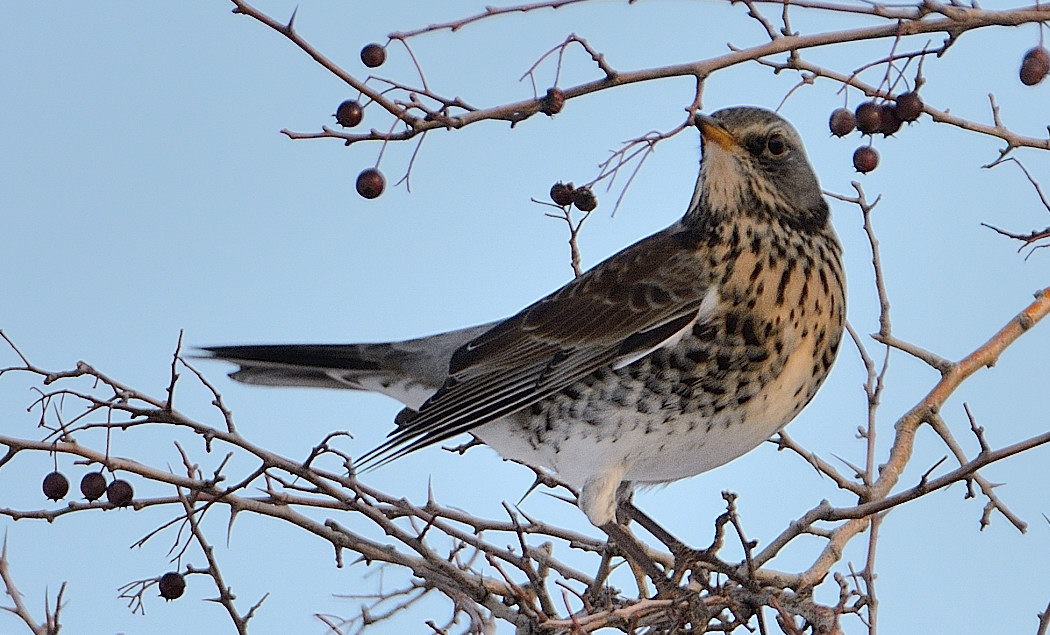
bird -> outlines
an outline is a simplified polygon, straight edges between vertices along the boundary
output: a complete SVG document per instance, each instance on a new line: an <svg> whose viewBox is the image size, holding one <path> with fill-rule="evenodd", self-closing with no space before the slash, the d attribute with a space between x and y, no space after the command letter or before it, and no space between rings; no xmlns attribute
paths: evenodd
<svg viewBox="0 0 1050 635"><path fill-rule="evenodd" d="M797 130L779 114L758 107L737 106L693 116L701 138L699 176L684 215L672 225L623 249L511 317L467 328L398 342L325 345L284 344L203 347L211 356L240 366L229 375L238 382L270 386L307 386L371 391L389 395L404 404L386 441L354 461L361 470L377 466L467 432L504 457L546 471L578 492L577 505L596 527L613 523L625 491L673 482L716 468L756 448L783 428L810 402L830 372L843 336L846 302L842 248L830 221L830 210Z"/></svg>

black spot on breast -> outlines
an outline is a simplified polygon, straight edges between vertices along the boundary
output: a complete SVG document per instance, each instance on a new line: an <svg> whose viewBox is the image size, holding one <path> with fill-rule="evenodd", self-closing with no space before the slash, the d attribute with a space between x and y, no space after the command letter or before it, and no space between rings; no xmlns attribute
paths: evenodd
<svg viewBox="0 0 1050 635"><path fill-rule="evenodd" d="M778 286L776 298L776 305L779 306L783 305L785 300L785 290L790 280L795 263L795 259L789 259L787 264L782 273Z"/></svg>
<svg viewBox="0 0 1050 635"><path fill-rule="evenodd" d="M562 393L569 398L573 400L580 399L583 395L583 393L578 385L574 383L567 386L562 390Z"/></svg>
<svg viewBox="0 0 1050 635"><path fill-rule="evenodd" d="M670 357L669 362L672 368L684 372L688 372L694 369L698 361L692 359L689 354L683 355L679 354L675 354Z"/></svg>
<svg viewBox="0 0 1050 635"><path fill-rule="evenodd" d="M747 354L748 360L753 363L762 362L769 358L769 352L765 349L757 349L750 349Z"/></svg>
<svg viewBox="0 0 1050 635"><path fill-rule="evenodd" d="M727 393L727 389L724 384L710 379L705 379L700 382L700 387L705 392L714 395L723 395ZM716 411L721 407L716 406Z"/></svg>
<svg viewBox="0 0 1050 635"><path fill-rule="evenodd" d="M717 329L713 324L707 323L697 323L693 328L693 334L699 341L710 342L714 340L717 334Z"/></svg>
<svg viewBox="0 0 1050 635"><path fill-rule="evenodd" d="M726 333L730 335L737 333L739 322L739 315L735 313L728 313L725 319Z"/></svg>
<svg viewBox="0 0 1050 635"><path fill-rule="evenodd" d="M699 364L709 361L710 355L708 351L704 349L698 349L687 352L685 356L689 359Z"/></svg>
<svg viewBox="0 0 1050 635"><path fill-rule="evenodd" d="M744 344L755 346L759 345L762 343L756 331L755 326L754 318L749 316L744 319L741 328L740 332L744 340Z"/></svg>

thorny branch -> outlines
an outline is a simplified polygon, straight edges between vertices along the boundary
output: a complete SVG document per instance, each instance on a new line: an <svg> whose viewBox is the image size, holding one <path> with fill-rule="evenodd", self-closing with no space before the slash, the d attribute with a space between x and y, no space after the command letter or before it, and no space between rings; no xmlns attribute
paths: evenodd
<svg viewBox="0 0 1050 635"><path fill-rule="evenodd" d="M599 597L584 591L602 588L595 577L559 559L551 546L574 547L598 555L610 548L602 541L510 512L508 521L480 519L429 500L422 507L373 489L345 471L348 455L334 445L342 435L329 435L304 463L269 452L235 433L187 419L168 403L133 390L80 362L75 371L51 372L34 366L12 345L22 364L0 369L0 378L25 372L51 387L35 403L45 413L56 412L56 398L77 399L92 413L105 413L107 423L99 424L79 415L62 427L62 440L52 441L0 436L0 444L8 448L0 468L19 452L53 452L58 456L70 455L173 488L174 496L136 499L134 509L175 506L209 565L201 571L213 577L238 632L246 632L246 623L259 605L241 617L221 590L230 588L220 576L216 555L200 529L199 518L219 505L234 515L247 512L290 523L331 543L339 557L344 549L358 554L365 562L405 568L428 587L449 597L456 612L466 598L493 618L548 632L576 629L586 632L602 627L634 628L644 624L658 628L680 619L731 630L757 616L753 610L740 613L740 606L773 606L780 614L803 618L815 632L836 633L838 612L793 595L822 583L838 560L845 544L868 527L880 513L956 482L978 483L989 502L1022 530L1024 525L1003 506L977 474L978 469L1050 441L1050 432L996 450L986 448L967 461L936 414L947 397L968 377L987 364L1050 311L1050 289L1045 289L1032 304L983 345L950 367L930 393L898 422L892 450L879 474L872 472L874 457L869 451L868 466L850 478L840 475L824 461L806 456L839 487L858 496L857 505L837 508L823 502L790 524L789 528L740 563L720 559L721 539L705 550L689 550L690 557L675 556L652 570L671 566L670 580L689 580L696 601L660 603L610 590ZM215 443L255 457L263 466L246 477L232 478L221 468L205 480L183 450L188 477L125 459L107 456L80 439L101 427L126 433L146 423L188 430L203 441L202 448L215 452ZM912 450L915 430L924 422L939 430L959 460L960 467L897 492L893 489ZM765 568L785 546L801 535L819 536L827 543L809 567L794 574ZM313 508L341 512L375 526L401 546L395 550L368 538L335 517L320 523L299 511ZM109 503L71 503L57 510L19 510L0 507L0 515L12 518L56 518L106 507ZM576 589L587 601L563 613L551 592L557 587ZM93 391L76 391L56 385L85 375L96 381ZM449 560L439 555L438 545L448 541L469 557ZM873 543L863 575L868 593L872 592ZM868 383L869 402L875 406L881 373ZM507 548L489 536L511 534L518 548ZM127 420L109 424L111 412L128 416ZM479 567L484 562L499 572L497 579ZM781 446L803 453L785 435ZM263 477L262 495L249 493ZM343 472L328 470L323 464L333 461ZM532 540L554 541L539 549ZM220 408L224 426L229 412ZM190 368L180 356L179 367ZM743 535L739 519L733 525ZM870 424L864 435L874 435Z"/></svg>
<svg viewBox="0 0 1050 635"><path fill-rule="evenodd" d="M798 454L857 503L837 508L822 500L760 549L748 540L729 494L726 512L714 521L714 539L706 549L689 548L649 518L637 520L666 550L651 549L652 571L666 571L676 595L653 598L614 589L609 574L622 555L607 541L547 524L507 508L508 520L485 519L428 500L421 506L370 487L357 478L339 432L324 437L305 461L275 454L240 435L217 389L175 351L165 398L150 397L80 361L72 370L50 371L36 366L0 331L20 364L0 369L0 380L22 374L41 384L31 408L39 412L40 435L0 435L0 469L8 469L19 453L48 453L122 472L171 490L167 496L138 497L131 508L171 509L173 518L140 542L174 530L180 558L199 554L208 567L186 570L211 576L236 630L243 633L262 600L241 615L219 567L219 558L199 522L209 511L224 507L232 519L245 512L295 526L329 543L342 567L344 550L355 554L354 565L397 568L413 576L409 585L376 595L370 614L353 618L323 617L334 632L387 619L434 592L447 598L450 616L443 626L428 621L434 632L444 632L462 616L479 632L496 619L532 633L587 633L603 628L665 632L686 628L726 632L765 627L761 610L770 608L784 632L839 633L842 614L860 615L871 634L876 629L875 562L878 527L887 511L954 483L966 483L968 495L987 498L982 528L997 510L1022 532L1027 525L1007 508L977 470L1050 442L1050 432L993 449L967 407L966 420L981 449L975 457L965 455L941 409L949 396L971 375L994 362L1003 351L1050 312L1050 287L986 342L955 362L893 336L889 314L890 306L871 218L873 207L856 183L857 197L837 197L860 207L871 249L875 286L880 308L878 341L883 355L873 357L856 331L849 331L866 372L867 419L857 432L865 442L864 463L847 474L781 434L779 446ZM543 55L525 74L535 83L543 64L556 64L553 86L558 86L563 57L580 46L598 68L595 80L557 89L564 101L623 85L674 77L692 77L695 86L682 105L691 116L667 133L651 132L627 141L602 164L594 184L632 166L624 191L658 142L684 131L700 104L707 76L749 61L801 74L800 88L821 77L878 99L889 99L909 60L947 54L958 37L981 28L1045 22L1050 18L1050 6L993 11L953 3L924 2L911 6L792 0L746 0L748 15L763 27L765 41L704 60L634 71L616 69L582 37L573 35ZM418 83L379 77L358 78L315 48L295 29L295 14L283 24L241 0L232 0L236 11L273 29L391 118L387 129L354 133L327 128L311 133L283 132L290 138L336 138L346 143L406 141L437 129L456 129L490 119L517 124L539 113L555 116L549 93L506 104L478 107L432 90L409 42L425 34L459 29L502 15L558 8L588 0L554 0L486 10L473 16L388 35L407 49L419 74ZM901 351L931 365L941 376L930 392L897 421L890 450L880 458L875 441L878 409L892 351ZM109 454L109 440L145 427L169 429L186 475ZM870 40L890 40L890 55L851 73L824 68L803 60L801 51ZM939 473L933 468L911 487L898 487L921 425L928 423L950 450L959 467ZM926 104L923 111L935 121L1005 141L997 163L1017 147L1050 149L1050 138L1022 136L1004 126L991 96L992 124L969 121ZM222 423L216 427L190 418L174 408L178 371L185 369L211 393ZM788 8L877 18L877 25L803 35L792 30ZM834 607L814 601L811 590L827 581L846 545L864 531L869 533L864 569L834 574L841 598ZM57 633L62 590L44 625L34 622L8 569L6 545L0 559L0 577L14 605L6 608L36 633ZM54 521L111 507L105 502L74 502L52 509L0 508L0 517ZM807 567L789 573L768 567L800 535L818 538L821 546ZM946 34L941 47L899 52L906 37ZM728 524L744 545L745 559L733 562L721 555ZM580 551L592 560L593 574L563 557L566 550ZM194 453L223 456L206 479ZM256 467L237 474L228 459L235 454L254 459ZM765 3L781 9L780 25L759 10ZM1047 236L1014 234L995 229L1028 245ZM861 74L884 66L876 85L863 82ZM573 244L580 225L565 212ZM330 516L319 522L308 513L319 509ZM1040 632L1046 631L1049 610L1040 615ZM1020 166L1044 202L1037 182ZM92 381L88 389L74 382L82 377ZM105 431L105 446L93 435Z"/></svg>
<svg viewBox="0 0 1050 635"><path fill-rule="evenodd" d="M540 56L523 75L532 81L532 96L515 102L485 106L472 106L459 97L441 96L427 84L423 66L408 44L413 38L445 31L450 33L492 18L558 8L588 0L555 0L503 7L490 7L472 16L388 35L388 41L404 44L419 74L420 85L379 76L357 77L323 54L295 29L295 14L283 23L242 0L232 0L235 13L243 14L276 31L360 95L393 118L387 130L374 128L362 133L322 126L320 132L281 131L292 139L334 138L347 143L405 141L432 130L461 128L484 121L502 121L515 125L541 112L553 117L563 106L551 111L546 95L535 89L539 70L552 57L556 59L551 88L557 87L563 102L625 85L678 77L694 78L697 90L681 105L691 112L700 107L703 84L714 73L755 61L779 72L790 69L803 75L803 85L821 77L858 90L867 96L889 99L896 81L888 81L892 70L899 80L904 76L896 63L930 55L943 56L961 36L984 28L1037 24L1050 20L1050 6L992 10L952 3L922 2L913 6L770 0L745 2L749 16L762 24L767 40L750 46L729 46L729 52L701 60L637 70L617 69L607 62L604 55L575 33ZM891 55L862 68L847 72L817 66L802 59L801 52L812 49L876 40L891 41ZM1050 136L1032 137L1013 132L997 120L993 125L967 120L927 104L923 110L935 121L1006 141L1001 157L1018 147L1050 149ZM789 10L831 12L849 16L865 16L879 20L878 24L811 34L796 33L788 20ZM598 78L572 86L558 86L563 59L572 44L578 44L597 67ZM899 43L939 33L946 36L943 46L897 53ZM613 176L623 163L629 148L639 142L633 139L604 164L597 181ZM782 8L780 29L760 12L758 6L768 2ZM864 83L860 75L869 70L880 73L877 87ZM632 155L639 167L648 152ZM630 178L619 195L621 199L630 182ZM668 136L681 131L685 126L674 129Z"/></svg>
<svg viewBox="0 0 1050 635"><path fill-rule="evenodd" d="M50 607L50 600L45 600L45 622L37 623L23 599L22 593L18 589L10 569L10 563L8 557L8 541L5 533L0 556L0 580L12 602L13 607L0 606L0 608L14 615L21 620L34 635L57 635L61 626L59 617L63 604L63 596L67 585L63 582L55 599L55 606L53 611Z"/></svg>

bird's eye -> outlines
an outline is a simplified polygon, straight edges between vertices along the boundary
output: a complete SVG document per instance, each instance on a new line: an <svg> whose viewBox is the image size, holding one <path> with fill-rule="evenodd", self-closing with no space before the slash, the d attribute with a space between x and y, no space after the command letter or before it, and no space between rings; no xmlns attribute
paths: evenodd
<svg viewBox="0 0 1050 635"><path fill-rule="evenodd" d="M787 143L783 136L779 134L774 134L769 137L766 143L766 148L772 156L782 156L787 150Z"/></svg>

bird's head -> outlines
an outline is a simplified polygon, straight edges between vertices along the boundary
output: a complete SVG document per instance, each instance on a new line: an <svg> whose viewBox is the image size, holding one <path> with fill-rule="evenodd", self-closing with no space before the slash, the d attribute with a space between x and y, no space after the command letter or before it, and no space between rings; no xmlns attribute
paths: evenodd
<svg viewBox="0 0 1050 635"><path fill-rule="evenodd" d="M753 214L761 218L775 217L796 229L815 231L825 227L829 212L817 178L808 161L800 135L787 121L772 111L754 107L732 107L716 111L710 115L697 114L695 122L702 135L702 158L700 172L689 215L709 218L742 213Z"/></svg>

